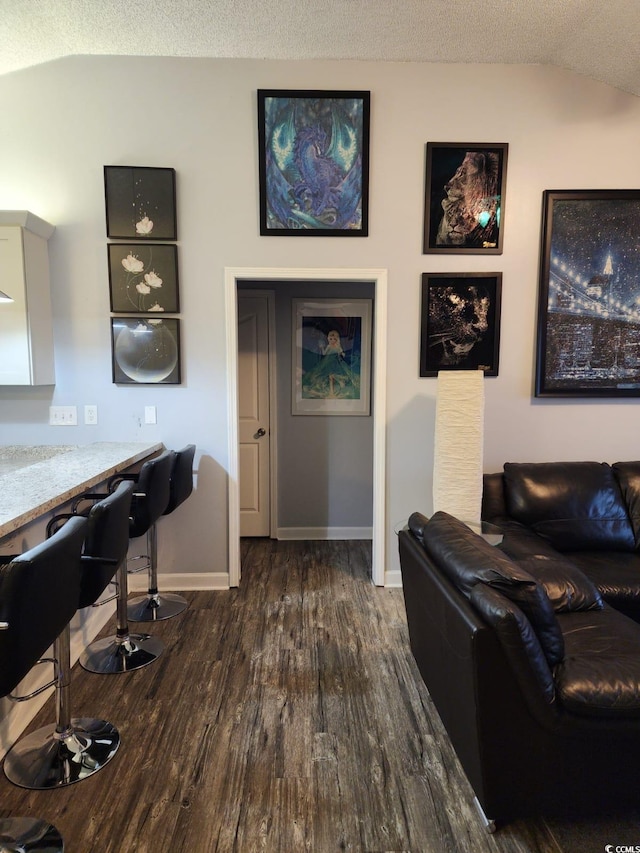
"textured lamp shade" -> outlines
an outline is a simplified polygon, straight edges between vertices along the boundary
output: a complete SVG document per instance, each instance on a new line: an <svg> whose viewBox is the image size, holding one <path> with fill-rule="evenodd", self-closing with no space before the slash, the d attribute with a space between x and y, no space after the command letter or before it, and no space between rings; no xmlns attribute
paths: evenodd
<svg viewBox="0 0 640 853"><path fill-rule="evenodd" d="M484 373L480 370L463 371L442 371L438 373L434 451L433 492L434 511L444 511L466 522L480 522L481 511L483 459L484 415Z"/></svg>

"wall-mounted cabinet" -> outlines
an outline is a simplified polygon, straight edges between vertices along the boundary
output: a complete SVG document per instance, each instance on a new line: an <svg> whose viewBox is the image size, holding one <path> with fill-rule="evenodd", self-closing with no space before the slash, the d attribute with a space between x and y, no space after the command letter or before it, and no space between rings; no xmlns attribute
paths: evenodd
<svg viewBox="0 0 640 853"><path fill-rule="evenodd" d="M13 302L0 304L0 386L21 385L50 385L55 383L52 316L49 274L48 241L54 231L54 226L26 211L0 211L0 289L12 298Z"/></svg>

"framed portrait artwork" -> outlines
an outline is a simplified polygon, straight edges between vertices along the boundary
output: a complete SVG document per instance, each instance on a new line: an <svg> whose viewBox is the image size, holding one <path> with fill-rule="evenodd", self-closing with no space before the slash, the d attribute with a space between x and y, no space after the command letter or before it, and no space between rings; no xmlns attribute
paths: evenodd
<svg viewBox="0 0 640 853"><path fill-rule="evenodd" d="M422 279L420 377L434 377L442 370L465 370L482 369L486 376L498 376L502 274L494 272L483 273L424 273Z"/></svg>
<svg viewBox="0 0 640 853"><path fill-rule="evenodd" d="M112 355L112 370L113 382L117 384L181 384L180 345L180 320L173 318L123 316L111 318Z"/></svg>
<svg viewBox="0 0 640 853"><path fill-rule="evenodd" d="M105 199L107 236L112 239L137 240L175 241L177 236L175 178L175 169L169 168L118 166L104 166Z"/></svg>
<svg viewBox="0 0 640 853"><path fill-rule="evenodd" d="M629 397L640 396L640 194L640 190L548 190L543 193L543 214L539 290L535 392L536 396L595 397Z"/></svg>
<svg viewBox="0 0 640 853"><path fill-rule="evenodd" d="M369 91L295 90L258 90L258 128L260 207L260 234L264 236L327 236L364 237L368 235L369 145L370 97Z"/></svg>
<svg viewBox="0 0 640 853"><path fill-rule="evenodd" d="M508 143L433 143L429 142L426 150L424 230L423 239L423 254L501 254L503 249L504 215Z"/></svg>
<svg viewBox="0 0 640 853"><path fill-rule="evenodd" d="M177 246L173 244L132 244L112 243L107 245L111 312L116 313L149 313L162 312L177 313L179 308Z"/></svg>
<svg viewBox="0 0 640 853"><path fill-rule="evenodd" d="M292 414L297 415L370 415L371 338L372 300L364 299L345 300L335 299L320 299L310 300L294 299L292 303L293 310L292 395Z"/></svg>

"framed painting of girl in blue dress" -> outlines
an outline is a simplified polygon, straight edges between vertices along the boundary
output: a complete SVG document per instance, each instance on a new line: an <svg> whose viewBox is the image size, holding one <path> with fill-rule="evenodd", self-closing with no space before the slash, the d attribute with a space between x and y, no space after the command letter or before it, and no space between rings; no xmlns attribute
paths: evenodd
<svg viewBox="0 0 640 853"><path fill-rule="evenodd" d="M342 300L336 299L321 299L311 300L293 299L292 410L293 415L370 415L371 337L372 301L367 299Z"/></svg>

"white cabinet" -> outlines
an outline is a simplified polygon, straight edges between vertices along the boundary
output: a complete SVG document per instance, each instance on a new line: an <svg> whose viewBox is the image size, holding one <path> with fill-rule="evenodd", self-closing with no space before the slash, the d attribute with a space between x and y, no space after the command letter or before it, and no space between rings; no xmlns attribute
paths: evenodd
<svg viewBox="0 0 640 853"><path fill-rule="evenodd" d="M50 385L55 383L52 316L49 275L48 240L55 230L52 225L26 211L0 211L0 288L15 301L0 304L0 386L25 385Z"/></svg>

